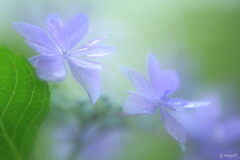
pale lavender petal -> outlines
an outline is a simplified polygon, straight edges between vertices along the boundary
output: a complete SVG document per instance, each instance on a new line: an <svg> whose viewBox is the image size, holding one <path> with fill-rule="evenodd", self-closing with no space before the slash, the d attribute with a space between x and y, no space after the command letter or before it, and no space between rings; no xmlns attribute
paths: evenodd
<svg viewBox="0 0 240 160"><path fill-rule="evenodd" d="M27 40L25 41L29 46L30 47L38 53L39 53L45 56L49 56L53 55L60 54L58 51L52 50L36 43L34 43L30 41Z"/></svg>
<svg viewBox="0 0 240 160"><path fill-rule="evenodd" d="M127 72L127 77L138 91L141 94L146 97L151 98L155 98L154 92L152 88L152 87L144 76L138 72L134 71L133 72L132 70Z"/></svg>
<svg viewBox="0 0 240 160"><path fill-rule="evenodd" d="M185 110L184 110L180 113L182 114L176 115L181 123L185 128L188 134L189 138L190 138L197 142L200 142L200 144L208 143L209 139L210 141L212 140L212 136L208 136L211 135L215 132L216 128L216 126L219 126L219 122L221 115L221 106L219 98L214 95L215 96L210 97L210 98L212 103L207 107L203 107L195 109Z"/></svg>
<svg viewBox="0 0 240 160"><path fill-rule="evenodd" d="M160 96L163 93L167 95L168 95L173 92L179 87L179 82L180 84L179 78L176 72L172 70L166 70L168 71L163 71L161 75L160 81L158 82L160 86L157 88L157 92L159 93Z"/></svg>
<svg viewBox="0 0 240 160"><path fill-rule="evenodd" d="M186 141L186 133L184 129L181 124L166 111L162 108L160 109L161 115L161 120L163 124L164 127L171 136L176 140L181 143L185 143Z"/></svg>
<svg viewBox="0 0 240 160"><path fill-rule="evenodd" d="M150 85L148 81L141 73L134 71L129 71L127 75L129 79L134 86L138 91L141 94L147 97L149 97L154 98L154 94L151 84Z"/></svg>
<svg viewBox="0 0 240 160"><path fill-rule="evenodd" d="M98 70L98 71L102 70L102 66L96 62L84 59L79 59L71 57L67 57L68 61L69 60L77 66L83 68Z"/></svg>
<svg viewBox="0 0 240 160"><path fill-rule="evenodd" d="M153 114L155 113L156 105L151 101L145 97L140 95L136 93L132 93L126 100L123 106L123 109L124 113L131 115L140 114Z"/></svg>
<svg viewBox="0 0 240 160"><path fill-rule="evenodd" d="M161 74L162 74L160 70L160 65L157 59L154 54L149 53L151 54L148 54L147 61L148 72L150 80L154 89L156 93L159 97L163 96L164 93L161 93L163 84L161 84L162 79L160 78L162 78Z"/></svg>
<svg viewBox="0 0 240 160"><path fill-rule="evenodd" d="M90 68L82 67L78 65L73 61L70 59L68 59L68 62L71 70L74 77L82 86L85 89L89 96L91 101L91 104L94 105L98 98L99 98L101 90L101 79L98 71L92 68Z"/></svg>
<svg viewBox="0 0 240 160"><path fill-rule="evenodd" d="M12 25L14 25L15 30L25 38L26 38L28 44L34 49L38 52L44 52L40 54L47 55L54 55L58 54L58 51L55 45L52 41L48 35L44 30L37 26L30 24L20 22L16 22Z"/></svg>
<svg viewBox="0 0 240 160"><path fill-rule="evenodd" d="M89 23L88 25L88 20L86 16L82 14L79 14L75 16L68 21L65 26L65 39L66 51L69 51L71 49L81 41L86 34L88 29Z"/></svg>
<svg viewBox="0 0 240 160"><path fill-rule="evenodd" d="M59 55L50 57L48 56L43 56L39 55L41 56L35 56L29 59L29 60L31 63L36 69L36 73L39 78L45 81L59 82L60 81L64 80L66 76L66 72L64 64L64 60L63 56Z"/></svg>
<svg viewBox="0 0 240 160"><path fill-rule="evenodd" d="M96 38L91 40L84 44L74 51L75 52L80 52L88 49L95 46L105 39L105 37L100 37L102 38Z"/></svg>
<svg viewBox="0 0 240 160"><path fill-rule="evenodd" d="M102 46L96 46L89 48L85 50L81 50L75 51L69 55L74 56L90 57L99 57L108 55L112 53L113 53L114 49L112 47Z"/></svg>
<svg viewBox="0 0 240 160"><path fill-rule="evenodd" d="M196 108L209 106L212 103L209 101L189 101L181 99L172 99L166 102L167 104L168 105L173 108L177 110L179 110L189 108Z"/></svg>
<svg viewBox="0 0 240 160"><path fill-rule="evenodd" d="M161 72L159 63L157 59L153 54L149 54L147 60L148 71L150 79L152 83L152 85L158 97L162 97L165 94L169 94L173 92L178 88L179 84L179 79L177 74L175 71L171 70Z"/></svg>
<svg viewBox="0 0 240 160"><path fill-rule="evenodd" d="M65 50L64 41L64 36L65 28L64 24L60 18L57 14L51 13L53 14L49 14L47 20L47 28L49 32L55 41L57 45L62 49L60 50Z"/></svg>

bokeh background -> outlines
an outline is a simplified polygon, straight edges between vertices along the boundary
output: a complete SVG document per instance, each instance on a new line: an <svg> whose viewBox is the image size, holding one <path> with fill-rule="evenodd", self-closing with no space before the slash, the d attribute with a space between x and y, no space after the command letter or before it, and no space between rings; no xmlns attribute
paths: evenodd
<svg viewBox="0 0 240 160"><path fill-rule="evenodd" d="M181 88L172 96L195 100L210 99L213 95L218 97L218 101L222 107L222 119L230 117L239 117L240 113L240 39L240 0L200 0L196 1L186 0L123 0L119 1L109 0L100 0L96 1L92 0L33 0L0 0L0 44L6 45L10 49L28 58L36 54L24 43L24 39L13 30L12 22L17 21L21 21L38 25L44 27L47 15L52 12L58 14L65 20L78 13L84 13L89 17L90 25L89 31L83 42L96 37L106 36L108 38L102 43L109 46L113 46L116 50L114 54L97 60L104 66L104 72L102 72L103 86L103 96L107 96L115 108L120 108L128 94L124 90L133 88L119 70L119 65L123 64L137 69L146 75L146 59L147 53L151 52L156 54L160 62L163 69L177 69L181 80ZM115 135L114 141L110 139L113 146L118 146L115 150L115 159L131 160L136 159L140 160L181 159L182 155L181 147L163 130L157 113L155 116L142 116L128 117L125 123L130 124L132 130L117 132L111 130L110 135ZM64 113L69 113L69 117L72 117L71 110L67 108L75 102L79 100L84 101L88 99L87 95L75 80L69 75L67 80L58 84L50 84L52 93L52 104L56 106L60 105L64 109ZM46 153L42 154L41 147L50 145L48 140L51 132L43 128L39 136L42 143L38 143L35 151L38 159L50 159L55 156L61 154L61 150L68 150L60 147L52 153ZM100 153L107 152L108 147ZM102 144L102 146L109 146L109 144ZM50 119L55 116L50 115ZM135 125L131 125L134 121Z"/></svg>

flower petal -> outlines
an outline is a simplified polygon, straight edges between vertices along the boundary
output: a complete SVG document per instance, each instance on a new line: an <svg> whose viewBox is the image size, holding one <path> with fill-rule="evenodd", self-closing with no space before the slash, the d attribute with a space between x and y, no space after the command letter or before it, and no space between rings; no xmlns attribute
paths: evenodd
<svg viewBox="0 0 240 160"><path fill-rule="evenodd" d="M88 49L95 46L105 39L105 37L99 37L101 38L96 38L91 40L84 44L74 51L75 52L80 52Z"/></svg>
<svg viewBox="0 0 240 160"><path fill-rule="evenodd" d="M54 55L58 54L58 51L55 45L52 41L48 35L44 30L37 26L30 24L20 22L16 22L12 25L14 25L15 30L25 38L26 38L27 42L35 51L40 53L44 55Z"/></svg>
<svg viewBox="0 0 240 160"><path fill-rule="evenodd" d="M138 91L141 94L145 96L150 98L154 98L155 96L153 90L151 86L147 80L143 75L138 72L133 71L129 71L127 75L129 79L134 86Z"/></svg>
<svg viewBox="0 0 240 160"><path fill-rule="evenodd" d="M171 107L176 109L179 110L187 108L194 108L205 107L211 104L211 102L209 101L189 101L181 99L172 99L166 102L168 106L169 105Z"/></svg>
<svg viewBox="0 0 240 160"><path fill-rule="evenodd" d="M29 47L30 47L38 53L39 53L45 56L53 56L59 54L61 54L57 51L51 50L45 47L33 42L26 40L25 42L27 43Z"/></svg>
<svg viewBox="0 0 240 160"><path fill-rule="evenodd" d="M123 111L128 114L130 115L139 114L154 114L156 107L154 103L147 99L147 98L140 95L136 93L132 93L126 100L123 106Z"/></svg>
<svg viewBox="0 0 240 160"><path fill-rule="evenodd" d="M120 67L120 68L124 74L130 81L140 94L146 97L151 98L155 98L154 92L151 85L149 83L147 79L140 73L134 70L131 70L130 68L123 66Z"/></svg>
<svg viewBox="0 0 240 160"><path fill-rule="evenodd" d="M161 81L161 76L160 65L157 59L154 55L150 53L149 55L148 53L147 62L148 72L150 80L155 91L159 96L159 97L163 96L164 93L160 93L159 90L161 90L162 86Z"/></svg>
<svg viewBox="0 0 240 160"><path fill-rule="evenodd" d="M176 140L181 143L185 143L186 141L186 133L184 129L181 124L166 111L162 108L160 109L161 115L161 120L163 124L164 127L171 136Z"/></svg>
<svg viewBox="0 0 240 160"><path fill-rule="evenodd" d="M92 68L90 68L82 67L81 65L77 65L75 62L68 58L68 62L71 70L74 77L82 86L86 91L88 94L91 101L91 104L94 105L98 98L99 98L101 90L101 79L99 74L98 71Z"/></svg>
<svg viewBox="0 0 240 160"><path fill-rule="evenodd" d="M36 73L41 80L47 81L58 82L64 80L66 76L66 72L64 64L64 58L61 56L62 55L49 57L50 56L45 56L39 55L41 56L35 56L29 59L29 60L31 63L36 69Z"/></svg>
<svg viewBox="0 0 240 160"><path fill-rule="evenodd" d="M157 59L153 54L149 54L147 60L148 71L151 82L154 89L158 96L159 97L161 97L166 94L169 94L175 91L178 87L180 82L177 74L175 71L171 70L161 72L159 63Z"/></svg>
<svg viewBox="0 0 240 160"><path fill-rule="evenodd" d="M53 14L49 14L47 20L47 28L49 32L52 36L56 43L61 49L61 50L65 50L64 41L64 32L65 28L64 24L60 18L57 14L51 13Z"/></svg>
<svg viewBox="0 0 240 160"><path fill-rule="evenodd" d="M177 114L178 119L187 131L189 137L193 140L197 142L204 143L208 143L210 138L211 140L213 135L213 134L216 130L216 129L219 125L221 114L221 106L219 98L217 96L213 95L214 96L210 97L212 104L207 107L203 107L195 109L185 110L182 111L181 114Z"/></svg>
<svg viewBox="0 0 240 160"><path fill-rule="evenodd" d="M99 57L108 55L112 53L113 53L114 49L112 47L102 46L96 46L89 48L85 50L81 50L75 51L71 54L71 56L75 56L90 57Z"/></svg>
<svg viewBox="0 0 240 160"><path fill-rule="evenodd" d="M83 68L98 70L98 71L102 70L102 66L99 64L93 61L88 60L84 59L79 59L71 57L68 56L67 59L69 60L77 66Z"/></svg>
<svg viewBox="0 0 240 160"><path fill-rule="evenodd" d="M68 21L65 26L65 39L66 51L68 51L73 48L73 47L79 43L86 34L88 29L89 23L88 25L88 20L86 16L82 14L79 14L75 16Z"/></svg>
<svg viewBox="0 0 240 160"><path fill-rule="evenodd" d="M174 70L166 70L168 71L163 71L161 75L161 77L159 83L160 86L157 88L157 92L160 94L165 93L163 94L168 95L172 93L178 88L180 83L179 78L177 74Z"/></svg>

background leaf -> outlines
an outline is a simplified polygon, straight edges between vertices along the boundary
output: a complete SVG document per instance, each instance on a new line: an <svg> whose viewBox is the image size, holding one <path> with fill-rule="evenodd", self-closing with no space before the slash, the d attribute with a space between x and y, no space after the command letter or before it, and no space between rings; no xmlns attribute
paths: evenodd
<svg viewBox="0 0 240 160"><path fill-rule="evenodd" d="M13 53L4 47L0 47L0 114L0 160L25 160L29 158L34 142L36 135L40 125L47 115L49 111L49 107L50 95L47 83L44 82L38 79L35 75L33 67L26 61L24 57Z"/></svg>

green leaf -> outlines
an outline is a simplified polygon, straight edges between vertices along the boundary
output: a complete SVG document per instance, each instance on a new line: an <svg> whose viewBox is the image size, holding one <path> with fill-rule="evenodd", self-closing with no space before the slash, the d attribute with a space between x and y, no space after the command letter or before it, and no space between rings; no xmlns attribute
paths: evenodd
<svg viewBox="0 0 240 160"><path fill-rule="evenodd" d="M46 117L49 111L49 107L50 95L47 83L40 80L36 77L33 67L29 64L25 58L19 55L13 53L4 47L0 47L0 160L24 160L29 159L34 143L38 130L41 124Z"/></svg>

